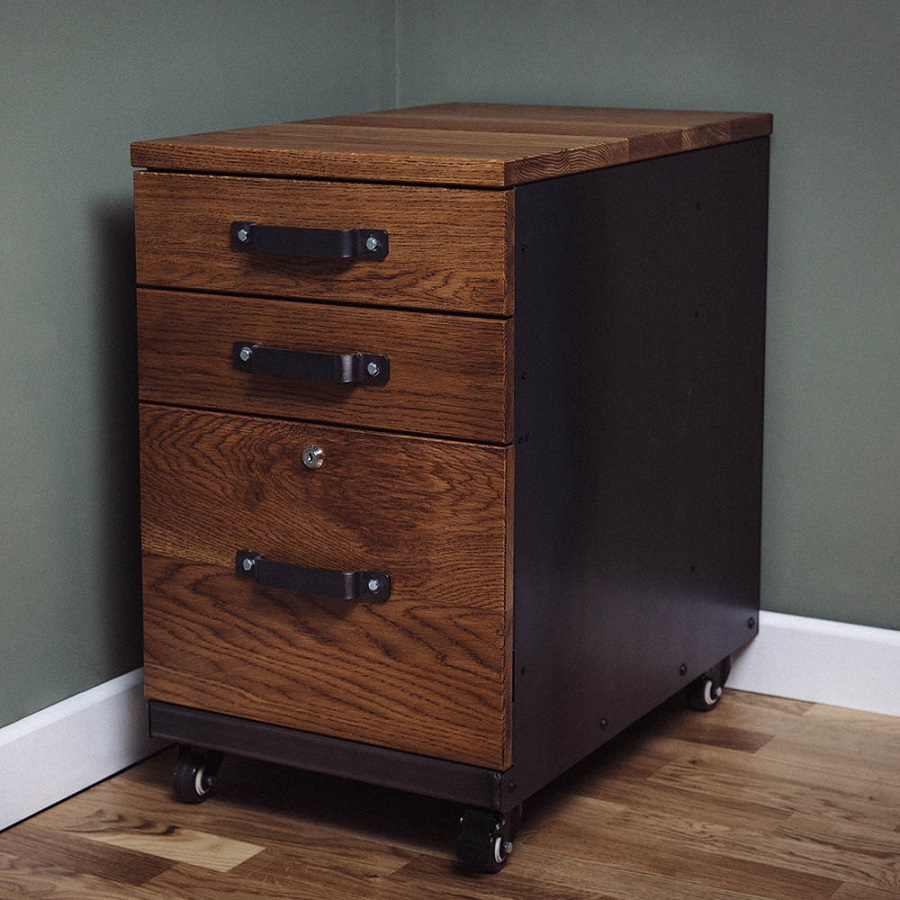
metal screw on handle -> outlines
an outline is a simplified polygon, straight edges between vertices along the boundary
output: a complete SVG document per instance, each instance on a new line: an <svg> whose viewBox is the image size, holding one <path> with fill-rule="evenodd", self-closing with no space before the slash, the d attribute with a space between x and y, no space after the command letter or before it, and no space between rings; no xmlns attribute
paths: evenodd
<svg viewBox="0 0 900 900"><path fill-rule="evenodd" d="M248 228L240 228L236 233L237 240L242 243L247 243L250 236Z"/></svg>
<svg viewBox="0 0 900 900"><path fill-rule="evenodd" d="M240 349L239 354L240 360L244 362L248 362L253 354L252 348L249 346L245 346Z"/></svg>
<svg viewBox="0 0 900 900"><path fill-rule="evenodd" d="M373 253L378 251L381 247L381 243L375 236L371 235L365 240L365 247L368 252Z"/></svg>

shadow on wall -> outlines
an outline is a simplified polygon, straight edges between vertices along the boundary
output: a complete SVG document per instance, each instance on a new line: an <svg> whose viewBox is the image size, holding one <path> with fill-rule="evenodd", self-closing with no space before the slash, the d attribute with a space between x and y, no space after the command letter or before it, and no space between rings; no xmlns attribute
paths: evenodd
<svg viewBox="0 0 900 900"><path fill-rule="evenodd" d="M129 200L95 206L92 217L96 240L94 262L97 290L97 320L100 331L95 346L99 348L95 384L101 441L99 452L100 517L103 602L107 617L107 656L117 675L135 668L142 663L138 409L137 344L135 289L135 254L133 205Z"/></svg>

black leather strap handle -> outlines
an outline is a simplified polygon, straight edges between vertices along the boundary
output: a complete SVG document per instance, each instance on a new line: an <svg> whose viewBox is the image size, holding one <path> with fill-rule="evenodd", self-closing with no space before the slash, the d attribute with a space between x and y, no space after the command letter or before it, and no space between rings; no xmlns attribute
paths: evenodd
<svg viewBox="0 0 900 900"><path fill-rule="evenodd" d="M237 576L254 578L257 583L265 586L289 589L304 593L347 600L366 600L385 601L391 596L391 577L386 573L371 571L355 571L343 572L302 566L270 560L256 551L238 550L235 559L235 570Z"/></svg>
<svg viewBox="0 0 900 900"><path fill-rule="evenodd" d="M346 384L383 385L388 382L390 375L390 360L386 355L359 352L343 353L328 353L267 347L250 340L234 342L232 349L232 362L234 367L243 371L289 378L302 378Z"/></svg>
<svg viewBox="0 0 900 900"><path fill-rule="evenodd" d="M231 249L241 251L302 257L369 260L378 261L385 259L388 252L388 232L383 230L362 228L348 229L321 229L261 224L249 221L233 221L230 226Z"/></svg>

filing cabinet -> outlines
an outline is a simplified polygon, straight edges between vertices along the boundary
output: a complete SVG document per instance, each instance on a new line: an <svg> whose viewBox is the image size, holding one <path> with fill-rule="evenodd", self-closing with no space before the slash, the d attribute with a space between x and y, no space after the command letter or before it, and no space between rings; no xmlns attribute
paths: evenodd
<svg viewBox="0 0 900 900"><path fill-rule="evenodd" d="M223 753L243 754L453 800L464 806L459 857L489 871L504 865L523 801L659 704L683 689L700 709L715 706L733 653L757 633L769 115L468 104L443 104L137 142L133 145L139 336L145 683L152 734L181 743L175 790L184 801L204 799Z"/></svg>

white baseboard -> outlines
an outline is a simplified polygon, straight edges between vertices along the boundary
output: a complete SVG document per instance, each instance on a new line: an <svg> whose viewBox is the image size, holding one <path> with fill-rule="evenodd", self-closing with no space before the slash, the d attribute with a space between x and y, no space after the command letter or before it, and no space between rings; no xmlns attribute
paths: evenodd
<svg viewBox="0 0 900 900"><path fill-rule="evenodd" d="M149 740L146 709L143 697L143 669L137 669L0 729L0 830L92 785L146 757L166 744Z"/></svg>
<svg viewBox="0 0 900 900"><path fill-rule="evenodd" d="M735 689L896 716L900 716L900 631L889 630L763 611L760 615L760 631L758 637L736 656L728 685Z"/></svg>

